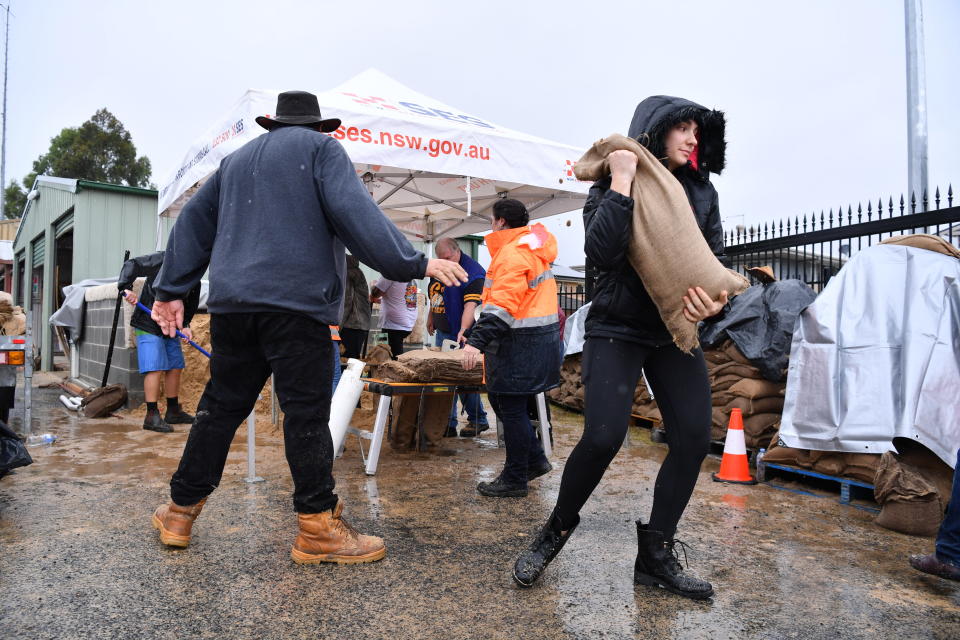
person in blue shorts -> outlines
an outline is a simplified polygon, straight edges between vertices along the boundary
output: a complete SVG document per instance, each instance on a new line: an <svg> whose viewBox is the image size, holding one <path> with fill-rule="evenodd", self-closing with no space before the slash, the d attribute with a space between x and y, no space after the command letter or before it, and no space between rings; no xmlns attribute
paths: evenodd
<svg viewBox="0 0 960 640"><path fill-rule="evenodd" d="M146 278L138 301L150 309L154 301L153 283L163 263L164 252L156 252L125 261L118 282L118 289L124 292L125 299L134 306L131 324L135 331L139 369L144 378L144 391L147 407L143 428L164 433L173 431L171 424L193 424L195 418L181 408L178 397L181 373L185 366L180 339L164 337L159 326L150 316L136 305L138 298L132 291L135 279L142 277ZM192 339L189 323L198 308L200 289L199 284L189 294L186 299L183 334ZM166 395L166 415L161 416L158 406L161 389L161 381Z"/></svg>

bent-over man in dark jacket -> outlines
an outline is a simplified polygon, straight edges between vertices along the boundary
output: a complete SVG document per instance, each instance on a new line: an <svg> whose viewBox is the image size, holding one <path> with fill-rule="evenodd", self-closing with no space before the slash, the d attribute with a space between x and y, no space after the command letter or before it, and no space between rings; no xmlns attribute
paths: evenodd
<svg viewBox="0 0 960 640"><path fill-rule="evenodd" d="M144 392L147 408L143 429L161 432L173 432L172 424L193 424L194 417L182 410L179 403L179 390L181 374L185 363L179 339L164 336L159 326L150 316L136 305L138 298L132 291L136 278L146 277L138 301L150 309L154 302L153 285L163 263L164 252L160 251L130 259L124 263L118 281L118 289L123 292L126 300L135 307L130 322L135 331L139 371L144 377ZM192 340L192 335L189 324L198 307L200 288L199 283L186 294L183 334ZM166 415L161 417L158 405L161 389L161 380L166 394Z"/></svg>
<svg viewBox="0 0 960 640"><path fill-rule="evenodd" d="M212 356L211 374L179 466L171 481L171 502L158 508L152 519L165 545L184 547L189 544L192 524L210 493L218 486L233 434L252 409L266 380L273 372L278 399L285 415L283 428L286 456L294 481L293 505L298 514L299 532L290 555L296 563L330 562L349 564L379 560L386 554L382 539L360 534L341 519L342 504L334 493L332 440L328 424L332 391L332 342L329 326L339 323L342 305L345 262L344 245L363 262L391 279L406 281L434 275L450 284L467 276L458 265L442 260L429 260L412 246L371 200L341 144L323 133L337 130L340 119L322 119L316 96L305 92L287 92L279 95L275 116L255 119L268 131L226 157L181 212L168 241L165 261L157 281L153 315L167 336L183 325L183 299L209 267Z"/></svg>

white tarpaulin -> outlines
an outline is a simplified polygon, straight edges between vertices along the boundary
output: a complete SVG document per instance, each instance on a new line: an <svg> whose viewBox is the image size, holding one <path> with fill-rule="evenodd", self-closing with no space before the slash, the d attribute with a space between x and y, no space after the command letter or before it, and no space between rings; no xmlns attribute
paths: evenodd
<svg viewBox="0 0 960 640"><path fill-rule="evenodd" d="M331 135L342 143L375 201L408 237L427 241L489 230L491 208L497 197L512 197L525 202L533 219L581 208L590 184L576 181L571 168L584 150L512 131L418 93L371 68L335 89L317 94L323 116L340 118L344 124ZM273 114L279 91L248 90L228 113L193 143L180 166L160 188L158 206L159 215L175 217L200 182L217 169L222 158L265 131L253 121L256 116Z"/></svg>
<svg viewBox="0 0 960 640"><path fill-rule="evenodd" d="M960 260L940 253L906 246L880 245L856 254L799 317L793 338L780 436L787 446L813 450L876 453L894 450L893 437L909 438L923 444L953 468L960 443Z"/></svg>

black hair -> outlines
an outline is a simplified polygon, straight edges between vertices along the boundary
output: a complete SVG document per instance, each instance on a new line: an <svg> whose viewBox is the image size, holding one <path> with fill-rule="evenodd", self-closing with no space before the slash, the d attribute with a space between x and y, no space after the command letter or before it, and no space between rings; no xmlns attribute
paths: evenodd
<svg viewBox="0 0 960 640"><path fill-rule="evenodd" d="M507 198L498 200L493 206L493 211L495 219L504 219L509 228L517 228L525 226L529 223L529 215L525 206L521 201L514 199Z"/></svg>

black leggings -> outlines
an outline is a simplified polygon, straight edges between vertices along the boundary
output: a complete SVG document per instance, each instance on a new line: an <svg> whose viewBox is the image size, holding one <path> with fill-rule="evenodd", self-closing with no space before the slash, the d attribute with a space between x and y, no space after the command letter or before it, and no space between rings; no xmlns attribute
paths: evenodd
<svg viewBox="0 0 960 640"><path fill-rule="evenodd" d="M703 352L699 349L686 356L674 345L652 347L608 338L591 338L586 341L583 354L582 376L585 387L585 427L581 438L566 462L559 492L557 509L561 522L572 522L594 490L625 439L636 386L644 370L663 418L669 449L656 480L649 527L663 533L667 539L674 537L677 524L689 500L697 480L701 463L708 452L711 422L711 393Z"/></svg>

